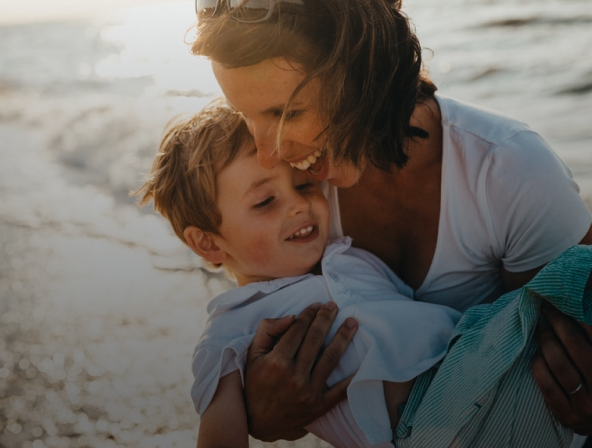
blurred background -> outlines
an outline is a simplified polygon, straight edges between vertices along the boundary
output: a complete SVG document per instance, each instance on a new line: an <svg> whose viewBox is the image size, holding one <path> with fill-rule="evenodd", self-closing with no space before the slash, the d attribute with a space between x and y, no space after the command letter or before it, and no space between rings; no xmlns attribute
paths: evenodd
<svg viewBox="0 0 592 448"><path fill-rule="evenodd" d="M138 187L151 164L165 124L176 114L194 112L220 94L207 62L189 54L194 16L193 1L103 0L84 2L69 0L0 0L0 448L194 446L199 422L189 399L191 355L205 321L207 300L231 286L223 276L205 273L196 257L177 241L167 223L148 208L140 211L127 193ZM542 134L569 165L589 205L592 199L592 2L583 0L406 0L405 5L425 48L425 58L441 94L495 109L525 122ZM280 442L273 446L327 446L312 437L293 443Z"/></svg>

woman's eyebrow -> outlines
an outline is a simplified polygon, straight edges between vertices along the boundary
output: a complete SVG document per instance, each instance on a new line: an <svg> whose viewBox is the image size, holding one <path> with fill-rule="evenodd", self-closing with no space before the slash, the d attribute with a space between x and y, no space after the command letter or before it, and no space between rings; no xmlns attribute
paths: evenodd
<svg viewBox="0 0 592 448"><path fill-rule="evenodd" d="M268 114L278 112L278 111L282 112L285 108L286 104L279 104L277 105L271 106L261 111L260 113L264 114ZM290 106L293 108L297 108L301 109L305 106L303 102L301 101L293 101Z"/></svg>

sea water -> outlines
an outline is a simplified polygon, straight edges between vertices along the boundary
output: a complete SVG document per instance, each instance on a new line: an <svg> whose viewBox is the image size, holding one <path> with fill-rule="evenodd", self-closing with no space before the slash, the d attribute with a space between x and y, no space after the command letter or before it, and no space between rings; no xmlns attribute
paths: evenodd
<svg viewBox="0 0 592 448"><path fill-rule="evenodd" d="M206 271L197 258L178 241L165 221L148 209L139 210L127 193L141 185L142 176L148 171L165 125L173 116L196 111L220 94L207 62L191 55L187 43L192 37L193 3L188 1L135 8L79 20L0 25L0 416L0 447L124 447L193 446L199 423L189 398L191 353L206 320L205 305L212 296L232 286L223 274ZM588 203L592 202L592 12L591 1L515 0L407 0L405 4L424 46L427 65L442 94L491 108L526 122L547 139L572 170ZM274 446L325 446L310 436L295 443L279 442Z"/></svg>

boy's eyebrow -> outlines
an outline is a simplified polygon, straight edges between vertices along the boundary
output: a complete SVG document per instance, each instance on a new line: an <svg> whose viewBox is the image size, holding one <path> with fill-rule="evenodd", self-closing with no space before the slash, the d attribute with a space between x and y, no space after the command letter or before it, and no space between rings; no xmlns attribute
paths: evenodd
<svg viewBox="0 0 592 448"><path fill-rule="evenodd" d="M268 177L263 178L255 181L247 188L243 196L243 198L247 197L252 191L265 184L272 180L272 176L268 176Z"/></svg>
<svg viewBox="0 0 592 448"><path fill-rule="evenodd" d="M258 179L253 182L246 188L243 198L247 196L250 192L262 185L272 180L273 176L272 175L259 179ZM246 157L256 157L257 148L254 144L251 149L246 151Z"/></svg>

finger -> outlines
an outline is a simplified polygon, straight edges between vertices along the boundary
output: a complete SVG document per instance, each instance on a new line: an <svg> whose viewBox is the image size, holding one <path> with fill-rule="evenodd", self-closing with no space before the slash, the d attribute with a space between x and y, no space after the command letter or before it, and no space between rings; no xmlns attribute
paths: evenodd
<svg viewBox="0 0 592 448"><path fill-rule="evenodd" d="M587 336L589 342L592 344L592 325L588 325L582 322L578 322L578 323L586 336Z"/></svg>
<svg viewBox="0 0 592 448"><path fill-rule="evenodd" d="M295 320L295 316L287 316L277 319L265 319L260 323L247 354L247 363L250 363L251 360L262 355L269 353L274 347L278 337L285 333Z"/></svg>
<svg viewBox="0 0 592 448"><path fill-rule="evenodd" d="M318 312L322 305L318 303L309 306L301 312L287 331L283 335L274 348L274 354L282 359L288 359L293 360L301 348L306 335Z"/></svg>
<svg viewBox="0 0 592 448"><path fill-rule="evenodd" d="M570 391L577 387L581 380L580 374L570 358L566 349L555 333L555 328L551 326L551 322L547 321L548 323L543 322L538 328L538 340L541 353L548 368L560 386L566 391ZM556 325L558 323L554 315L553 318Z"/></svg>
<svg viewBox="0 0 592 448"><path fill-rule="evenodd" d="M592 350L592 345L588 337L585 326L581 325L572 318L551 307L543 307L543 312L550 327L544 334L545 340L553 341L547 345L543 345L543 354L552 371L556 375L559 382L569 391L574 390L582 380L590 380L589 375L592 375L592 358L590 354ZM547 343L539 339L539 343L545 344Z"/></svg>
<svg viewBox="0 0 592 448"><path fill-rule="evenodd" d="M533 376L545 401L556 417L563 425L573 429L580 434L589 434L592 430L592 398L590 394L591 376L589 355L577 361L578 368L574 367L574 363L567 354L566 348L559 348L565 355L554 355L553 343L561 344L555 334L554 329L543 315L538 325L536 334L540 347L532 363ZM552 310L544 310L545 315L552 319L556 329L569 324L577 328L582 339L587 339L586 329L565 317L558 315ZM567 363L571 365L572 374L565 375L559 372L565 372ZM567 360L561 361L556 358L566 356ZM572 349L572 353L577 353L579 349ZM565 333L565 329L559 329L560 333ZM583 352L591 353L584 348ZM590 346L588 350L592 350Z"/></svg>
<svg viewBox="0 0 592 448"><path fill-rule="evenodd" d="M318 385L325 384L330 374L334 370L351 341L358 328L358 323L354 318L350 317L344 321L335 334L332 339L323 351L316 364L311 379L312 383Z"/></svg>
<svg viewBox="0 0 592 448"><path fill-rule="evenodd" d="M564 389L559 385L547 364L539 347L532 360L531 367L534 379L537 384L545 402L552 409L555 416L559 419L562 424L566 425L566 421L561 420L571 412L570 404Z"/></svg>
<svg viewBox="0 0 592 448"><path fill-rule="evenodd" d="M299 373L309 375L314 366L317 359L322 352L322 348L325 340L337 315L338 310L337 305L331 301L324 304L318 311L305 336L297 356L296 363L296 368Z"/></svg>
<svg viewBox="0 0 592 448"><path fill-rule="evenodd" d="M347 398L347 389L352 380L354 375L352 375L344 379L334 385L324 393L323 398L323 414L327 412L340 402Z"/></svg>

